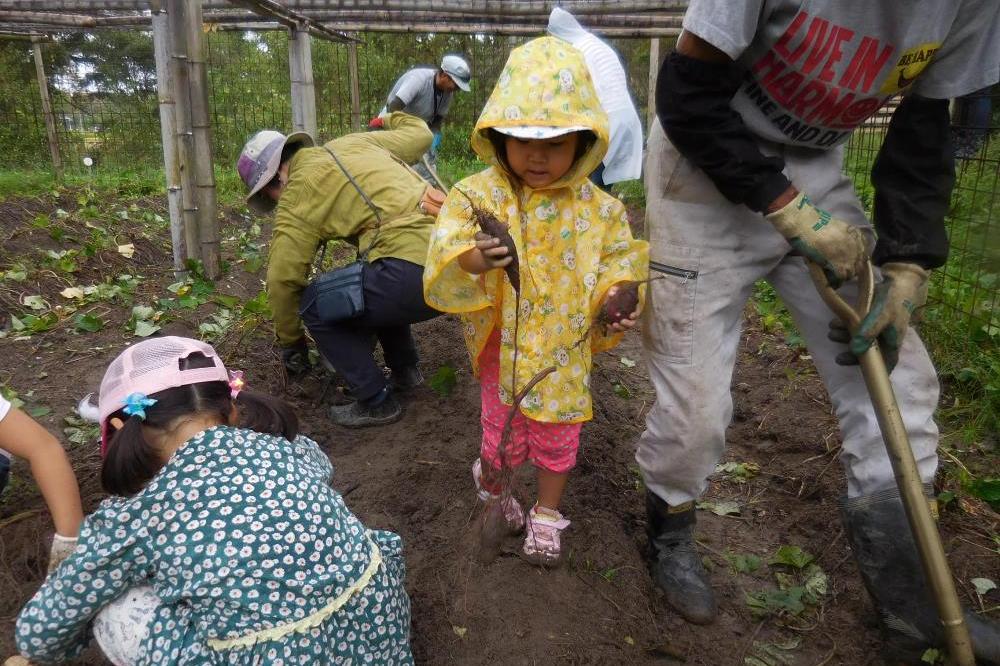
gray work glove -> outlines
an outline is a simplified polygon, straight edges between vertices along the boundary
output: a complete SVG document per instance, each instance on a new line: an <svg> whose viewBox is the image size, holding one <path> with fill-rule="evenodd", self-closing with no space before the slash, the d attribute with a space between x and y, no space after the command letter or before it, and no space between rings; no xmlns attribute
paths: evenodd
<svg viewBox="0 0 1000 666"><path fill-rule="evenodd" d="M799 193L792 201L777 211L764 217L788 240L790 245L808 260L818 265L823 271L830 286L836 288L859 273L868 257L866 242L861 230L843 220L833 217L830 213L815 206L803 193Z"/></svg>
<svg viewBox="0 0 1000 666"><path fill-rule="evenodd" d="M876 339L890 373L898 361L899 351L911 320L917 321L927 299L929 271L916 264L905 262L890 262L881 266L883 280L876 286L871 309L861 322L857 331L852 337L838 319L831 322L829 336L831 340L847 343L850 351L838 355L836 361L843 365L857 365L857 357L865 353Z"/></svg>
<svg viewBox="0 0 1000 666"><path fill-rule="evenodd" d="M78 541L77 537L68 537L56 534L53 537L49 558L47 573L51 573L57 569L60 563L72 554L76 548Z"/></svg>

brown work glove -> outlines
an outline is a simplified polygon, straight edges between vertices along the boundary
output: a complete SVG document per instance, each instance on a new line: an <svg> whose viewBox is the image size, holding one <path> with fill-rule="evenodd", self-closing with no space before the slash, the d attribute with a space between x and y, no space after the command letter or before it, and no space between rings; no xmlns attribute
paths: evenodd
<svg viewBox="0 0 1000 666"><path fill-rule="evenodd" d="M864 235L858 228L813 205L801 191L790 203L765 217L788 241L799 253L822 269L830 286L836 288L859 273L868 256Z"/></svg>
<svg viewBox="0 0 1000 666"><path fill-rule="evenodd" d="M865 353L877 338L889 372L893 369L898 361L899 351L910 322L919 320L920 312L927 300L929 272L916 264L905 262L890 262L881 266L883 281L876 286L871 309L861 322L856 333L852 337L838 320L831 322L830 338L836 341L849 343L850 352L838 355L837 362L843 365L857 364L857 357Z"/></svg>

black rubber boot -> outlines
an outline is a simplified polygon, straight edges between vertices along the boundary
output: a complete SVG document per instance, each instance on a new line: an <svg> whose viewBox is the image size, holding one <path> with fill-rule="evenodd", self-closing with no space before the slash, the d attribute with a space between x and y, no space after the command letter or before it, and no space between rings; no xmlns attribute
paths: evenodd
<svg viewBox="0 0 1000 666"><path fill-rule="evenodd" d="M696 624L708 624L714 621L717 615L717 605L708 577L694 543L695 508L693 501L676 507L669 506L652 492L646 491L646 502L648 526L647 532L653 557L652 574L655 582L665 593L667 603L687 621Z"/></svg>
<svg viewBox="0 0 1000 666"><path fill-rule="evenodd" d="M400 419L402 415L402 407L389 389L382 389L385 393L384 397L374 405L369 402L356 401L343 405L335 405L330 408L329 417L335 424L349 428L360 428L385 425L392 423Z"/></svg>
<svg viewBox="0 0 1000 666"><path fill-rule="evenodd" d="M945 637L930 589L926 582L918 554L897 488L893 488L875 494L847 499L842 503L842 514L853 552L865 585L874 602L879 615L886 642L886 659L893 663L921 663L921 655L927 647L946 647ZM964 616L978 664L1000 665L1000 626L966 611Z"/></svg>

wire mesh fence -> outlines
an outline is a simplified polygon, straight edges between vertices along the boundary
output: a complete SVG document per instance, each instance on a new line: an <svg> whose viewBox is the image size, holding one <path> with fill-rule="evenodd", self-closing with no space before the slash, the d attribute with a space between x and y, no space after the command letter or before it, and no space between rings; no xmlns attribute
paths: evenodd
<svg viewBox="0 0 1000 666"><path fill-rule="evenodd" d="M1000 341L1000 86L993 86L952 101L952 137L956 160L956 180L946 221L951 249L948 264L932 273L930 297L935 314L930 323L946 323L950 331L958 323L972 342ZM869 180L870 171L888 125L889 114L881 114L853 134L847 147L845 161L846 167L866 208L871 209L873 189Z"/></svg>
<svg viewBox="0 0 1000 666"><path fill-rule="evenodd" d="M152 36L147 30L62 34L41 45L58 145L66 171L162 168L162 161ZM365 33L356 46L358 103L355 108L351 95L350 48L346 45L317 40L311 41L319 140L325 140L363 126L382 109L394 81L412 66L436 66L445 53L460 53L469 61L474 75L471 93L457 92L444 127L443 154L473 160L467 138L512 48L529 38L482 34L474 35ZM996 86L956 101L953 115L958 174L948 221L952 247L949 264L934 273L932 296L938 303L938 312L967 326L973 339L1000 339L1000 247L1000 95ZM215 163L223 168L234 163L245 140L260 128L289 129L292 121L288 37L284 31L212 30L207 31L205 43ZM51 168L51 160L30 41L0 41L0 168ZM863 203L870 209L873 193L868 177L890 117L886 111L857 131L847 146L845 168L851 174ZM623 60L636 106L648 127L648 85L650 42L646 39L612 39ZM94 167L85 167L84 157L90 157Z"/></svg>

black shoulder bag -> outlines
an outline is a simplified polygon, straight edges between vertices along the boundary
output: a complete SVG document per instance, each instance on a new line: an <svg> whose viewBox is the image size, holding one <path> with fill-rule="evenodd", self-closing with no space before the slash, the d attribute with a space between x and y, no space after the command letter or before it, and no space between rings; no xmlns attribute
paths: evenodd
<svg viewBox="0 0 1000 666"><path fill-rule="evenodd" d="M376 206L361 188L330 148L324 147L372 211L377 221L375 233L367 248L363 252L359 248L356 260L349 264L321 274L311 281L301 296L299 312L301 317L311 308L317 319L329 323L352 319L361 315L365 311L364 294L364 267L367 262L367 257L377 238L382 225L382 219ZM320 262L325 255L326 245L324 246Z"/></svg>

